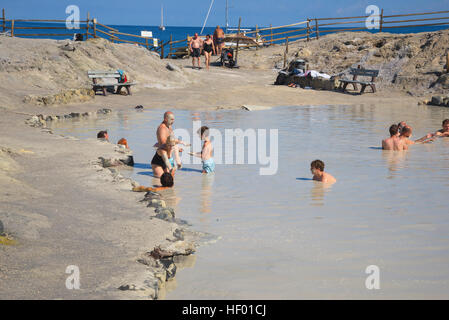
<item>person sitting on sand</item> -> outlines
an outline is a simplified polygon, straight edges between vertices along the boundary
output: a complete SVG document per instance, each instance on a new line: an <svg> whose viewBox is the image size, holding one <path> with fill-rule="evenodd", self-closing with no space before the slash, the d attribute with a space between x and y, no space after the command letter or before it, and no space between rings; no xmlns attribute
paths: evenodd
<svg viewBox="0 0 449 320"><path fill-rule="evenodd" d="M97 137L97 139L102 139L106 141L109 141L108 132L106 130L98 132Z"/></svg>
<svg viewBox="0 0 449 320"><path fill-rule="evenodd" d="M213 158L212 157L213 148L209 137L209 128L206 126L202 126L198 131L200 138L204 141L201 153L196 153L190 152L191 156L196 156L202 159L202 166L203 170L202 173L213 173L215 169L215 163Z"/></svg>
<svg viewBox="0 0 449 320"><path fill-rule="evenodd" d="M399 126L395 124L394 124L390 126L389 130L390 134L390 138L384 139L382 142L382 149L385 150L396 150L396 151L400 149L400 140L398 136L398 132Z"/></svg>
<svg viewBox="0 0 449 320"><path fill-rule="evenodd" d="M414 141L409 139L411 137L412 133L412 128L409 126L404 126L401 131L401 136L400 134L399 139L402 145L403 149L399 149L402 150L408 150L408 146L411 145L417 144L426 143L433 141L434 139L432 134L429 134L419 139Z"/></svg>
<svg viewBox="0 0 449 320"><path fill-rule="evenodd" d="M198 69L201 69L200 64L200 57L203 45L203 41L198 35L196 32L189 43L189 49L191 53L192 57L192 67L195 68L195 60L197 61Z"/></svg>
<svg viewBox="0 0 449 320"><path fill-rule="evenodd" d="M133 190L135 192L156 192L170 188L174 187L174 170L173 173L163 173L160 178L160 180L161 186L147 187L142 186L134 187Z"/></svg>
<svg viewBox="0 0 449 320"><path fill-rule="evenodd" d="M311 171L313 175L313 180L325 183L333 184L337 181L333 176L325 172L324 173L324 169L325 165L323 161L319 160L313 160L311 164Z"/></svg>
<svg viewBox="0 0 449 320"><path fill-rule="evenodd" d="M449 119L445 119L442 123L442 129L434 133L433 136L444 137L449 137Z"/></svg>
<svg viewBox="0 0 449 320"><path fill-rule="evenodd" d="M117 143L118 145L122 145L125 146L126 149L129 149L129 147L126 139L124 138L120 139Z"/></svg>
<svg viewBox="0 0 449 320"><path fill-rule="evenodd" d="M175 169L169 159L172 155L175 145L176 147L176 142L175 138L171 135L169 135L166 140L166 143L160 146L157 150L151 162L154 177L158 178L162 176L165 171L174 175Z"/></svg>

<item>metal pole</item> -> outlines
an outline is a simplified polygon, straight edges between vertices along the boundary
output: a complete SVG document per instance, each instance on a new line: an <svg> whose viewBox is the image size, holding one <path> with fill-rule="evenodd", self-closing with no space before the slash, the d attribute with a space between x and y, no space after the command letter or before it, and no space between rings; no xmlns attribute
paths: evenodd
<svg viewBox="0 0 449 320"><path fill-rule="evenodd" d="M235 65L237 65L238 57L239 41L238 39L237 41L236 52L235 61ZM239 17L238 32L238 36L240 33L241 21L241 17Z"/></svg>
<svg viewBox="0 0 449 320"><path fill-rule="evenodd" d="M226 0L226 5L225 18L226 22L225 20L226 28L226 33L228 33L228 0Z"/></svg>

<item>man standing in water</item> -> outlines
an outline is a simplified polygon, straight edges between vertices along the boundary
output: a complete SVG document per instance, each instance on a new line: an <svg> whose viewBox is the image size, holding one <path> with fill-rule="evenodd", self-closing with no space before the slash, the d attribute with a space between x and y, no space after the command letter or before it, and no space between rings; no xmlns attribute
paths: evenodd
<svg viewBox="0 0 449 320"><path fill-rule="evenodd" d="M222 49L224 45L224 38L225 34L223 30L221 29L219 25L217 25L213 35L213 40L216 47L216 48L215 52L219 55L221 55Z"/></svg>
<svg viewBox="0 0 449 320"><path fill-rule="evenodd" d="M324 173L324 169L325 165L323 161L320 160L316 160L311 163L311 171L313 175L313 180L329 184L333 184L337 181L333 176L325 172Z"/></svg>
<svg viewBox="0 0 449 320"><path fill-rule="evenodd" d="M200 64L200 60L201 52L203 45L203 41L198 35L198 33L195 33L194 38L193 36L189 44L189 48L192 56L192 67L195 68L195 60L197 60L198 69L201 69Z"/></svg>
<svg viewBox="0 0 449 320"><path fill-rule="evenodd" d="M409 145L413 145L419 143L427 143L433 141L434 139L432 134L429 134L419 139L414 141L409 139L411 137L412 133L412 128L410 126L406 126L401 129L401 134L399 137L400 142L402 145L403 149L398 149L401 150L407 150Z"/></svg>
<svg viewBox="0 0 449 320"><path fill-rule="evenodd" d="M395 151L403 150L402 145L398 136L398 132L399 126L395 124L394 124L392 125L391 125L389 130L390 134L390 138L388 138L382 141L382 149L385 150L397 150Z"/></svg>
<svg viewBox="0 0 449 320"><path fill-rule="evenodd" d="M164 113L164 120L159 126L156 133L158 143L153 147L159 147L165 144L169 136L173 134L173 130L172 126L174 122L175 118L173 112L168 111ZM174 168L174 160L175 158L177 165L178 169L182 169L182 165L179 154L180 150L177 144L181 144L185 146L189 145L180 140L175 139L175 145L173 153L175 155L173 160L173 157L169 159L170 163Z"/></svg>

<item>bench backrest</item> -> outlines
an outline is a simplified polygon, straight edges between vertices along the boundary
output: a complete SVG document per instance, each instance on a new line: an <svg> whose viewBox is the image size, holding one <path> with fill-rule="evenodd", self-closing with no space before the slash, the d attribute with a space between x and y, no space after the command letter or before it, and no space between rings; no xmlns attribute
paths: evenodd
<svg viewBox="0 0 449 320"><path fill-rule="evenodd" d="M379 71L379 70L360 69L358 68L351 68L350 73L351 75L358 76L362 76L373 77L378 77Z"/></svg>
<svg viewBox="0 0 449 320"><path fill-rule="evenodd" d="M89 70L87 73L89 78L120 78L120 73L117 71L97 71Z"/></svg>

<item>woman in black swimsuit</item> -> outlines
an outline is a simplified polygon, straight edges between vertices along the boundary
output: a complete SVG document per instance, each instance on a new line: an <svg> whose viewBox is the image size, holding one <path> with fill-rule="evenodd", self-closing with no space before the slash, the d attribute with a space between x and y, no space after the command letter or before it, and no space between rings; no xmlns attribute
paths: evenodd
<svg viewBox="0 0 449 320"><path fill-rule="evenodd" d="M206 35L206 39L203 43L203 47L205 58L206 69L209 70L210 61L212 53L213 52L215 56L215 46L213 40L212 41L210 34Z"/></svg>
<svg viewBox="0 0 449 320"><path fill-rule="evenodd" d="M159 178L164 172L171 173L175 170L169 160L171 158L174 148L176 144L176 140L171 135L167 137L166 143L158 148L151 162L154 177Z"/></svg>

